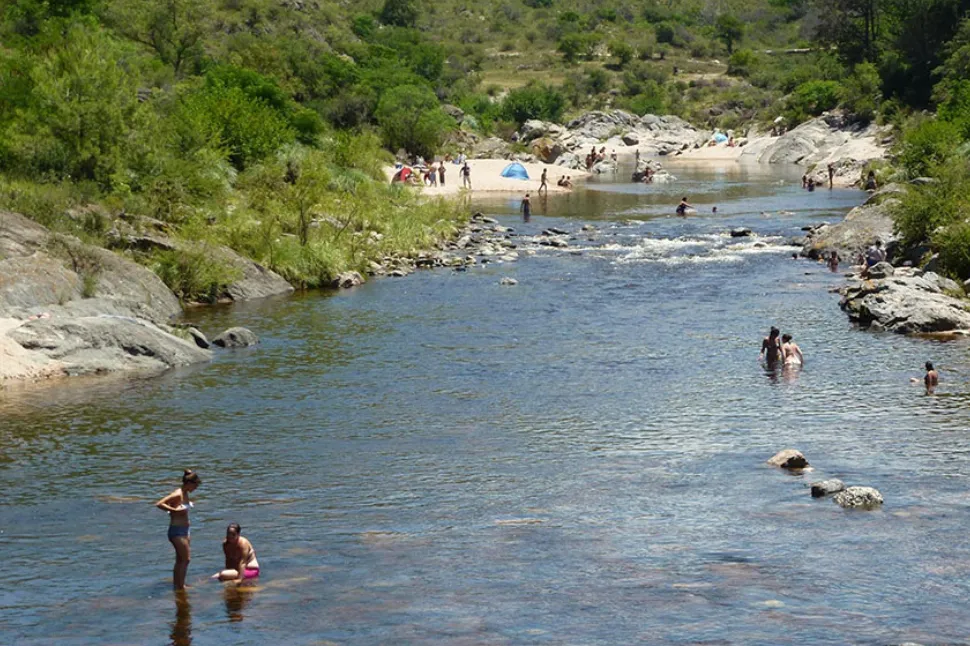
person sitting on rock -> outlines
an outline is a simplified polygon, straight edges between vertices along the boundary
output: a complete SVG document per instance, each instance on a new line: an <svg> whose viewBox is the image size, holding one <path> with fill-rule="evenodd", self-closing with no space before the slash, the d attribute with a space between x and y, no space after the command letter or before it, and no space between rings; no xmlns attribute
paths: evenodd
<svg viewBox="0 0 970 646"><path fill-rule="evenodd" d="M886 260L886 253L882 246L882 241L877 239L872 246L870 246L866 253L866 267L870 268L875 265Z"/></svg>
<svg viewBox="0 0 970 646"><path fill-rule="evenodd" d="M875 176L874 170L869 170L865 184L865 191L873 191L877 190L877 184Z"/></svg>

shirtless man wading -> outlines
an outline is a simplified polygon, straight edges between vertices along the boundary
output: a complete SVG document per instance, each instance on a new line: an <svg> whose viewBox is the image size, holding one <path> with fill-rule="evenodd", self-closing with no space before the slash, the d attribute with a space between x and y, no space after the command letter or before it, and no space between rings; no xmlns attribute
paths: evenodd
<svg viewBox="0 0 970 646"><path fill-rule="evenodd" d="M779 339L780 331L773 326L770 330L769 336L764 338L759 356L759 359L763 358L770 365L776 364L781 358L781 343Z"/></svg>

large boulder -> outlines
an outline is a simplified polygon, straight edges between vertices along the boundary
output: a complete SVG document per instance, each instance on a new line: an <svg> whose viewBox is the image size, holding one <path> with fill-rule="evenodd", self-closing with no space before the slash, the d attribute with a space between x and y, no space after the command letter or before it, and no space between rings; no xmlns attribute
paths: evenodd
<svg viewBox="0 0 970 646"><path fill-rule="evenodd" d="M883 504L884 500L882 494L877 490L871 487L859 486L851 486L836 494L833 499L837 504L844 508L867 509L873 509L878 507Z"/></svg>
<svg viewBox="0 0 970 646"><path fill-rule="evenodd" d="M818 228L809 232L802 254L814 259L826 256L834 250L844 259L853 260L878 240L885 244L895 239L894 226L891 214L893 209L899 202L893 189L889 189L877 200L870 200L865 204L851 210L842 221L834 225Z"/></svg>
<svg viewBox="0 0 970 646"><path fill-rule="evenodd" d="M146 320L132 317L102 315L85 317L37 319L25 322L6 335L26 350L43 356L63 374L70 375L98 374L125 370L154 371L208 360L211 354L195 344L168 333Z"/></svg>
<svg viewBox="0 0 970 646"><path fill-rule="evenodd" d="M851 123L834 113L809 120L776 138L763 138L758 145L744 146L741 156L764 163L792 163L807 166L819 165L824 169L829 162L860 168L860 164L885 157L887 146L879 142L885 141L888 130L875 124L865 125Z"/></svg>
<svg viewBox="0 0 970 646"><path fill-rule="evenodd" d="M522 126L518 134L518 141L523 144L528 143L538 138L546 136L552 129L554 125L550 123L539 120L532 119L526 121Z"/></svg>
<svg viewBox="0 0 970 646"><path fill-rule="evenodd" d="M918 271L907 273L897 269L895 275L882 279L855 281L841 290L843 295L840 305L852 321L864 328L870 327L904 334L948 332L970 330L970 302L944 292L960 288L955 282L930 272L918 276Z"/></svg>
<svg viewBox="0 0 970 646"><path fill-rule="evenodd" d="M564 150L563 146L558 142L546 137L541 137L532 141L531 148L532 154L538 159L545 163L552 164L563 154Z"/></svg>
<svg viewBox="0 0 970 646"><path fill-rule="evenodd" d="M868 277L872 279L880 279L894 276L895 270L891 264L885 261L877 263L868 269Z"/></svg>

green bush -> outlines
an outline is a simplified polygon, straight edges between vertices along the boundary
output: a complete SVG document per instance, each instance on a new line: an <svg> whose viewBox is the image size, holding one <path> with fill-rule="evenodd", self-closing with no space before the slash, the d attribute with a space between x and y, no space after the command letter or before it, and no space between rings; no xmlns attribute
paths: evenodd
<svg viewBox="0 0 970 646"><path fill-rule="evenodd" d="M380 12L379 17L382 23L386 25L401 27L412 28L416 26L418 18L418 10L414 0L385 0L384 4Z"/></svg>
<svg viewBox="0 0 970 646"><path fill-rule="evenodd" d="M963 221L959 221L943 228L933 236L933 245L938 251L940 255L940 261L946 273L955 277L960 280L965 280L970 277L970 223Z"/></svg>
<svg viewBox="0 0 970 646"><path fill-rule="evenodd" d="M877 111L878 103L881 99L880 78L877 68L872 63L861 63L855 67L852 74L843 82L841 94L841 105L859 121L868 122L874 119Z"/></svg>
<svg viewBox="0 0 970 646"><path fill-rule="evenodd" d="M453 120L441 110L438 99L430 89L420 86L407 85L394 88L385 93L378 105L375 116L383 134L385 143L393 151L403 148L411 153L431 158L441 145L446 135L455 125Z"/></svg>
<svg viewBox="0 0 970 646"><path fill-rule="evenodd" d="M970 81L966 80L951 83L946 101L939 106L938 115L940 119L955 126L963 140L970 140Z"/></svg>
<svg viewBox="0 0 970 646"><path fill-rule="evenodd" d="M791 120L797 123L802 121L809 117L817 116L824 112L835 108L838 104L843 87L836 81L809 81L798 86L792 94L786 99L786 110Z"/></svg>
<svg viewBox="0 0 970 646"><path fill-rule="evenodd" d="M755 68L758 64L758 57L753 51L745 49L741 49L734 52L729 59L727 73L732 76L745 77L750 76Z"/></svg>
<svg viewBox="0 0 970 646"><path fill-rule="evenodd" d="M534 81L524 87L512 90L502 102L501 111L502 117L519 125L530 119L538 119L555 122L559 122L566 105L566 97L557 89L537 81Z"/></svg>
<svg viewBox="0 0 970 646"><path fill-rule="evenodd" d="M186 302L215 302L224 294L227 287L240 277L240 272L222 260L207 245L201 244L177 250L160 250L153 252L147 260L147 264L180 299Z"/></svg>
<svg viewBox="0 0 970 646"><path fill-rule="evenodd" d="M912 178L931 175L955 153L960 140L960 132L958 127L952 123L940 120L925 120L905 129L896 149L896 160L908 178Z"/></svg>

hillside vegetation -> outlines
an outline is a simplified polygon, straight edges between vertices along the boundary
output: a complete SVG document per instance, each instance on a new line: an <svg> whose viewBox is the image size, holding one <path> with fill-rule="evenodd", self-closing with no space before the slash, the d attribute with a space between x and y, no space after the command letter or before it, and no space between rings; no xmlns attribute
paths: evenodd
<svg viewBox="0 0 970 646"><path fill-rule="evenodd" d="M56 229L109 245L112 219L120 212L150 216L197 245L191 253L130 252L190 298L203 298L229 277L216 263L201 263L208 244L226 244L304 286L326 285L341 269L361 269L383 254L416 250L449 233L461 215L454 206L429 203L385 184L381 169L399 149L427 156L450 149L456 122L442 106L451 103L465 112L460 128L507 137L529 117L557 121L594 108L619 107L638 113L672 113L711 127L740 128L781 119L789 126L838 106L860 121L883 119L905 128L899 151L899 176L938 174L954 202L931 213L913 197L899 223L905 238L946 248L946 267L962 275L970 273L970 262L952 249L970 249L970 226L962 221L970 115L970 30L965 19L970 0L474 0L7 0L0 21L0 206L20 211ZM939 119L914 112L940 106Z"/></svg>

